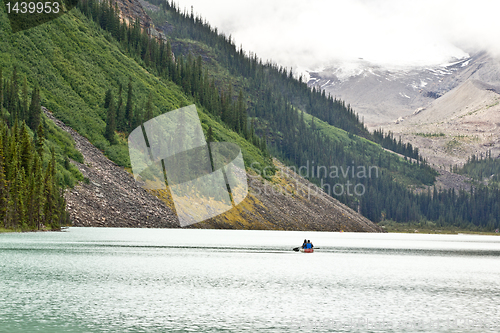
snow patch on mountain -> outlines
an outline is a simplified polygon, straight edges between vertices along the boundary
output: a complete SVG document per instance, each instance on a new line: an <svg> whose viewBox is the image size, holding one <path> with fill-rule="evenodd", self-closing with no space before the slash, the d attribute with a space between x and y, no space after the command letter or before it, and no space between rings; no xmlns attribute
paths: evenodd
<svg viewBox="0 0 500 333"><path fill-rule="evenodd" d="M356 61L333 63L320 71L309 71L308 85L342 99L351 104L360 115L365 117L365 122L369 125L379 124L392 121L410 114L415 110L428 104L456 86L455 77L461 73L467 71L470 66L475 63L473 57L468 54L464 57L450 59L446 62L439 63L433 66L383 66L375 64L360 58Z"/></svg>

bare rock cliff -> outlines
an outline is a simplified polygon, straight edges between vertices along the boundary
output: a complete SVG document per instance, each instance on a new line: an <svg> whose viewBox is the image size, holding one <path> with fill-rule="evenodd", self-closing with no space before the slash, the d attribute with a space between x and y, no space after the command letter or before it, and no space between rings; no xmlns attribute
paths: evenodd
<svg viewBox="0 0 500 333"><path fill-rule="evenodd" d="M112 0L112 4L117 5L120 12L120 18L126 22L130 25L134 23L136 19L139 19L142 29L146 29L154 27L152 20L146 13L143 7L139 1L135 0Z"/></svg>

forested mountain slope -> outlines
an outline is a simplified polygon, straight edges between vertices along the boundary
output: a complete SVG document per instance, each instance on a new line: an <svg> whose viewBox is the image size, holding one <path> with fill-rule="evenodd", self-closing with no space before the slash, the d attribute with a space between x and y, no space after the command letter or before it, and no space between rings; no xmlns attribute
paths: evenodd
<svg viewBox="0 0 500 333"><path fill-rule="evenodd" d="M214 85L203 85L203 77L197 60L164 55L164 73L154 60L157 50L167 51L166 45L155 44L141 30L140 23L127 26L118 24L118 32L125 33L125 41L98 27L101 22L116 23L117 13L105 4L85 2L80 7L54 21L32 29L12 34L4 11L0 9L0 66L3 70L3 77L18 85L25 81L27 91L37 90L42 104L56 117L86 137L112 160L122 167L130 167L126 142L126 137L131 130L145 121L160 114L199 101L192 91L203 87L212 89L204 94L211 101L198 104L198 111L205 134L211 129L211 140L236 142L242 149L245 163L254 176L267 167L267 178L272 181L275 169L263 139L254 134L246 115L242 99L233 101L228 94L224 98L224 90ZM310 198L280 195L285 198L271 205L266 202L259 202L259 196L251 191L249 196L240 209L232 210L218 220L205 222L201 227L296 229L370 231L380 230L369 221L332 199L323 199L317 208L306 209ZM72 214L73 220L97 225L116 225L113 220L97 214L105 201L100 197L111 193L96 192L91 170L96 167L80 155L75 161L86 178L82 185L68 192L71 213L82 207L95 213L83 215L78 219ZM73 201L74 195L89 186L93 188L90 200ZM291 206L304 206L300 213L280 211L278 202ZM15 122L18 109L11 105L5 114L6 121ZM99 24L87 18L80 10L88 14L92 10L101 11L97 17ZM109 132L110 111L114 109L115 127ZM257 175L256 187L267 182ZM137 226L138 220L142 215L138 213L134 223L122 226ZM140 50L144 43L149 56L145 57ZM153 223L148 226L172 226L171 222L164 224ZM48 124L54 124L43 115L42 120ZM155 193L161 198L165 197L164 193ZM68 152L63 155L75 160ZM216 114L219 107L224 114ZM198 64L198 71L192 70ZM23 95L20 90L14 94ZM114 207L118 212L122 207Z"/></svg>
<svg viewBox="0 0 500 333"><path fill-rule="evenodd" d="M360 211L372 220L378 221L384 216L395 219L415 219L419 213L414 210L413 216L397 213L397 209L411 211L399 199L410 195L406 186L420 186L433 184L435 174L420 157L417 150L382 132L375 135L369 133L354 111L344 102L315 89L309 89L303 80L294 78L292 71L271 63L266 63L253 54L248 54L235 46L231 38L220 34L200 17L180 12L173 3L151 0L156 7L149 6L148 12L157 28L161 29L169 39L173 50L185 57L198 57L202 59L208 76L215 82L227 86L226 91L236 99L240 90L247 98L250 121L256 132L265 139L270 152L288 164L297 168L315 165L350 170L371 166L380 169L380 174L372 178L345 173L341 175L318 175L310 170L307 178L328 190L341 201ZM356 196L340 190L349 182L362 185L370 195ZM374 141L416 160L414 164L386 151ZM337 196L332 190L336 185L339 190Z"/></svg>
<svg viewBox="0 0 500 333"><path fill-rule="evenodd" d="M150 0L154 6L148 5L148 12L156 26L167 35L175 51L187 57L191 54L202 58L208 74L216 82L231 86L227 89L236 99L237 91L242 90L248 97L248 113L257 133L266 139L269 151L287 163L298 168L308 165L328 166L345 170L351 165L351 170L363 166L374 166L380 169L380 177L361 177L357 174L346 173L341 176L309 173L308 178L328 190L351 181L355 184L362 184L366 190L366 196L349 195L344 191L332 194L343 202L360 211L372 220L392 219L401 222L418 221L424 224L431 220L431 225L451 225L466 228L491 228L500 224L500 212L487 203L496 198L490 193L471 192L433 189L416 193L411 189L434 184L436 174L416 148L390 133L378 130L370 134L352 108L344 102L328 95L320 89L309 89L302 78L296 79L291 71L276 64L263 62L254 53L246 53L235 45L231 38L221 34L200 17L179 10L174 3L161 0ZM373 141L406 157L401 159L383 150Z"/></svg>

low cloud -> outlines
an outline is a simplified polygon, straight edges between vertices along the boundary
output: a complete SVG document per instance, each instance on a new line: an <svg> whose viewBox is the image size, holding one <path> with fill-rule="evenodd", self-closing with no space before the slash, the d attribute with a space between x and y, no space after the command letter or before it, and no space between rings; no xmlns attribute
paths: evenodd
<svg viewBox="0 0 500 333"><path fill-rule="evenodd" d="M500 56L500 44L498 40L500 21L497 17L498 5L496 0L463 1L459 0L315 0L308 1L288 0L259 0L245 1L223 0L178 0L179 5L189 11L192 4L195 11L227 35L231 34L238 45L242 45L245 51L252 51L265 60L271 60L281 65L301 71L306 69L314 70L340 62L352 62L361 58L372 63L387 67L435 65L448 62L455 58L462 58L475 51L486 50Z"/></svg>

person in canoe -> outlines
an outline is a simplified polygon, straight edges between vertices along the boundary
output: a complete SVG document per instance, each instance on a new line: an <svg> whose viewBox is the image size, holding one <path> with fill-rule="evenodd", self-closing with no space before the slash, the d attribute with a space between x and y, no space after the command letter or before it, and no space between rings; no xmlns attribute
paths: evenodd
<svg viewBox="0 0 500 333"><path fill-rule="evenodd" d="M313 244L308 240L304 239L302 246L294 248L293 247L293 251L300 252L298 251L303 252L310 253L314 252L313 248Z"/></svg>

